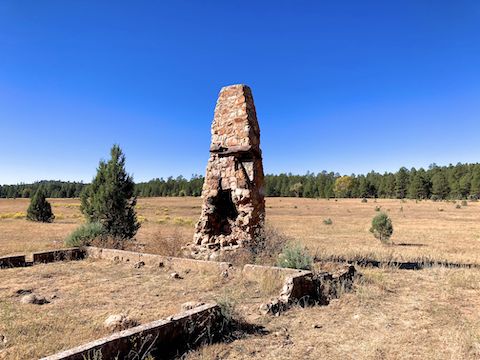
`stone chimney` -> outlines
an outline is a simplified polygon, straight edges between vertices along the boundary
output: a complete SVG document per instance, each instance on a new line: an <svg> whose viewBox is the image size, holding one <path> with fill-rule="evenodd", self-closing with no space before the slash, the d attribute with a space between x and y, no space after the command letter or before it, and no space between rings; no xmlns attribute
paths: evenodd
<svg viewBox="0 0 480 360"><path fill-rule="evenodd" d="M251 90L247 85L231 85L221 89L217 102L211 130L212 135L209 158L202 193L203 203L201 215L196 227L192 249L194 257L205 258L212 258L220 251L234 250L243 247L257 247L259 241L263 241L263 231L265 215L264 186L264 178L261 152L260 147L260 132Z"/></svg>

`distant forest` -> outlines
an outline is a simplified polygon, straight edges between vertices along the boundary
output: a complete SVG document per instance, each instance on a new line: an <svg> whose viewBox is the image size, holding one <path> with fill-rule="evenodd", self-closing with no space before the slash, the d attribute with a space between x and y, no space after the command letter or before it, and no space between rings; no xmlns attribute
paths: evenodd
<svg viewBox="0 0 480 360"><path fill-rule="evenodd" d="M265 175L265 195L272 197L289 197L287 196L314 198L394 198L431 199L435 200L446 199L478 199L480 195L480 164L460 164L445 166L430 165L428 169L409 169L402 167L395 173L388 173L381 174L373 171L365 175L350 175L342 176L334 172L309 173L302 175L283 174L275 175ZM189 181L181 176L176 178L158 179L136 184L136 195L140 197L169 196L200 196L204 178L200 176L193 176ZM30 198L41 185L47 197L56 198L71 198L78 197L86 184L80 182L41 181L31 184L5 185L0 187L0 198Z"/></svg>

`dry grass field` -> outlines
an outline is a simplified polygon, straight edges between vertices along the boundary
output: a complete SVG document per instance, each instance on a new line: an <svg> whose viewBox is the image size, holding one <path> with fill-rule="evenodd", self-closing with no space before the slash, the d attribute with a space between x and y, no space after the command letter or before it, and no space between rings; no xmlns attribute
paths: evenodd
<svg viewBox="0 0 480 360"><path fill-rule="evenodd" d="M435 360L440 359L480 359L480 270L434 268L417 271L386 268L381 269L362 269L364 276L356 286L355 292L346 294L324 307L294 308L278 317L263 317L256 320L270 332L266 335L248 337L229 344L211 345L198 350L188 356L188 360L260 359L264 360L315 359L376 359L380 360L417 359Z"/></svg>
<svg viewBox="0 0 480 360"><path fill-rule="evenodd" d="M209 274L191 274L179 283L172 283L165 272L134 269L125 265L89 261L46 265L22 269L2 270L0 286L0 333L6 333L11 338L7 356L0 348L0 359L27 358L65 348L102 335L101 324L108 313L126 311L143 322L174 313L183 301L214 299L223 295L238 305L239 311L249 322L265 326L268 334L251 336L230 343L207 346L189 355L188 360L209 359L455 359L480 359L480 269L457 269L434 267L416 271L408 271L390 267L376 269L362 268L363 276L352 293L346 294L326 307L294 308L278 317L262 316L257 311L261 299L276 292L278 284L245 284L240 278L216 285ZM267 203L267 223L302 244L319 257L338 256L384 260L430 260L480 264L480 202L468 202L467 206L451 202L382 200L363 202L359 199L326 200L287 198L268 198ZM0 255L60 247L68 233L83 221L79 211L79 201L75 199L51 199L56 219L51 225L28 222L21 215L27 211L28 199L0 199ZM137 211L142 225L132 249L168 255L179 255L179 246L192 240L195 223L200 213L201 200L197 198L139 198ZM368 230L378 207L389 214L394 225L393 245L382 245ZM44 296L59 295L52 303L41 307L19 304L14 294L16 290L33 286ZM58 338L51 334L60 332L68 335ZM78 313L85 315L87 320L79 321ZM32 343L27 340L37 337L42 340ZM331 226L324 223L326 218L333 220Z"/></svg>
<svg viewBox="0 0 480 360"><path fill-rule="evenodd" d="M109 315L123 313L139 323L145 323L167 317L181 311L180 304L190 301L207 302L216 301L243 302L239 309L243 314L255 313L261 303L265 301L274 293L278 293L282 283L275 279L267 286L261 283L243 281L241 274L231 273L227 279L221 277L218 271L193 270L178 272L182 279L172 279L170 273L176 269L143 267L137 270L132 264L87 259L83 261L66 262L11 269L1 270L0 297L0 333L7 338L8 347L2 351L0 343L0 359L11 360L23 359L27 360L34 359L76 346L109 334L102 324ZM42 305L21 303L22 293L30 292L45 297L50 303Z"/></svg>
<svg viewBox="0 0 480 360"><path fill-rule="evenodd" d="M342 199L336 200L291 198L267 198L267 222L293 239L306 245L312 253L319 256L332 255L361 258L366 257L382 260L432 260L480 264L480 202L468 202L468 206L461 206L459 202L405 201L380 199L376 201L369 199L367 203L362 203L360 199ZM79 201L75 199L51 199L56 219L52 224L31 223L19 216L26 212L28 199L0 199L0 255L58 247L62 245L63 239L83 220L79 210ZM138 213L142 226L136 237L142 251L157 253L170 252L173 256L178 249L177 245L191 241L195 224L200 213L201 200L197 198L147 198L138 200ZM384 246L368 232L377 207L389 214L394 223L393 246ZM329 218L333 221L332 225L324 225L323 220ZM169 247L169 242L176 245Z"/></svg>

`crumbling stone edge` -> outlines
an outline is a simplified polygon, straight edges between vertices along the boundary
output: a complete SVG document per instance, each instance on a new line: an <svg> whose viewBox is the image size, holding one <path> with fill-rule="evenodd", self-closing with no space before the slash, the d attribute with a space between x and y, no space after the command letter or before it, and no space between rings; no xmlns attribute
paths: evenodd
<svg viewBox="0 0 480 360"><path fill-rule="evenodd" d="M259 279L260 277L275 274L285 274L285 280L280 295L261 305L259 310L264 314L272 314L277 315L285 311L293 305L307 306L316 304L321 305L328 305L332 299L338 298L344 293L352 290L355 278L360 275L353 265L346 265L341 267L333 273L325 272L315 273L310 271L246 264L243 270L244 276Z"/></svg>
<svg viewBox="0 0 480 360"><path fill-rule="evenodd" d="M214 303L209 303L162 320L155 321L116 333L94 341L41 359L39 360L73 360L96 359L125 359L132 355L136 355L139 359L149 354L156 358L166 358L176 355L205 343L213 342L221 338L225 321L220 306Z"/></svg>

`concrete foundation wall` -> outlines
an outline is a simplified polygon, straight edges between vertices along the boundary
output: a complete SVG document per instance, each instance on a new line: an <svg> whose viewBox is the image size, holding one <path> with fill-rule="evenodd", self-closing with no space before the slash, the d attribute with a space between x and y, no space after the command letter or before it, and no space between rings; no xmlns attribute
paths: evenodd
<svg viewBox="0 0 480 360"><path fill-rule="evenodd" d="M22 267L26 266L26 260L25 255L18 255L16 256L12 256L0 257L0 269L3 268Z"/></svg>
<svg viewBox="0 0 480 360"><path fill-rule="evenodd" d="M58 261L75 260L80 260L85 258L85 251L79 248L70 248L66 249L62 249L40 252L33 252L33 264L44 263L49 263Z"/></svg>
<svg viewBox="0 0 480 360"><path fill-rule="evenodd" d="M257 280L257 281L261 278L269 276L281 276L281 277L307 274L311 274L310 271L295 269L285 268L270 266L255 265L251 264L246 264L243 268L242 272L244 277L248 280Z"/></svg>
<svg viewBox="0 0 480 360"><path fill-rule="evenodd" d="M233 266L229 263L225 262L207 261L184 258L168 257L159 255L120 250L99 248L97 247L86 247L85 251L88 257L113 261L129 262L133 263L144 262L145 266L162 267L172 268L179 271L190 269L197 269L211 271L223 271Z"/></svg>
<svg viewBox="0 0 480 360"><path fill-rule="evenodd" d="M124 359L132 350L138 352L142 349L152 348L151 354L156 359L167 359L176 354L180 354L184 351L199 345L204 342L211 341L221 333L224 322L220 308L217 304L207 304L174 316L168 319L155 321L150 323L116 333L109 336L69 350L46 357L40 360L72 360L97 359ZM141 352L139 359L146 354Z"/></svg>

